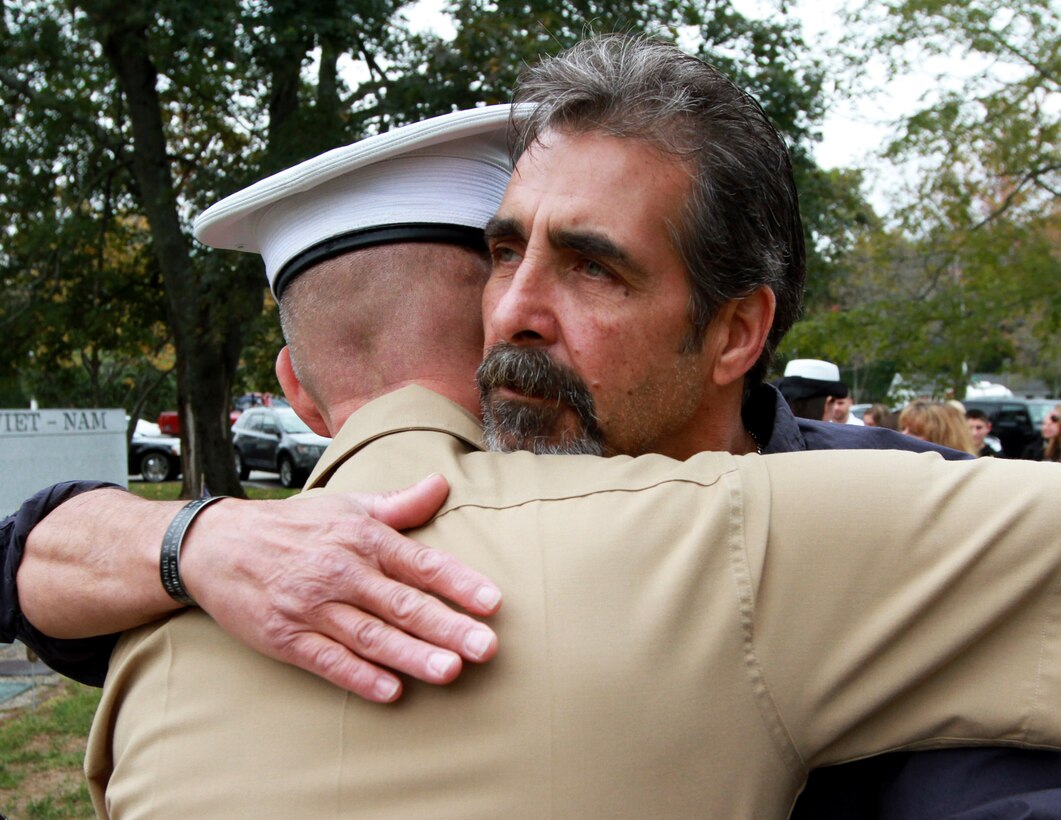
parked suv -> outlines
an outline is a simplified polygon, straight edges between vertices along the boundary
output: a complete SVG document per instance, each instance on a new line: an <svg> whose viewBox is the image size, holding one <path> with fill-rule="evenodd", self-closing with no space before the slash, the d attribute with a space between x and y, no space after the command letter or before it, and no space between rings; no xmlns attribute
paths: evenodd
<svg viewBox="0 0 1061 820"><path fill-rule="evenodd" d="M1008 458L1019 458L1026 446L1040 435L1038 427L1033 421L1031 411L1032 400L1010 397L983 397L963 400L963 404L967 410L976 408L984 412L992 424L991 434L1001 440L1003 455Z"/></svg>
<svg viewBox="0 0 1061 820"><path fill-rule="evenodd" d="M240 480L246 480L251 469L278 473L282 485L289 488L301 487L331 440L316 434L288 407L252 407L242 413L232 427L235 464Z"/></svg>

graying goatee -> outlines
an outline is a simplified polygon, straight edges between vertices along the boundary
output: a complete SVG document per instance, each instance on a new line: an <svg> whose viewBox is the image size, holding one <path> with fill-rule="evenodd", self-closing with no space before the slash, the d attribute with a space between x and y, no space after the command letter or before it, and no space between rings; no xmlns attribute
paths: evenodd
<svg viewBox="0 0 1061 820"><path fill-rule="evenodd" d="M541 454L582 454L603 455L605 451L603 437L596 415L592 396L583 381L573 371L554 362L545 350L498 343L489 349L477 373L484 419L484 433L490 450L505 451L526 450ZM578 429L574 434L566 433L558 438L553 429L566 408L577 417ZM501 387L543 401L532 403L499 398L495 393Z"/></svg>

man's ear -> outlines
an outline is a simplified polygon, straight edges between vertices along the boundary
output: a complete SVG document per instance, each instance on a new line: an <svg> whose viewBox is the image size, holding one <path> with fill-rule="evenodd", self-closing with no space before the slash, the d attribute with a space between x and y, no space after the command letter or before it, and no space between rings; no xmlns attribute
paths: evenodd
<svg viewBox="0 0 1061 820"><path fill-rule="evenodd" d="M328 438L332 435L324 418L314 401L302 384L295 373L288 346L285 345L280 351L277 358L275 368L276 374L285 396L298 416L315 432Z"/></svg>
<svg viewBox="0 0 1061 820"><path fill-rule="evenodd" d="M715 361L712 376L715 385L725 386L743 378L755 364L761 354L772 326L776 304L775 292L765 286L761 286L747 296L732 300L725 305L713 321L719 351Z"/></svg>

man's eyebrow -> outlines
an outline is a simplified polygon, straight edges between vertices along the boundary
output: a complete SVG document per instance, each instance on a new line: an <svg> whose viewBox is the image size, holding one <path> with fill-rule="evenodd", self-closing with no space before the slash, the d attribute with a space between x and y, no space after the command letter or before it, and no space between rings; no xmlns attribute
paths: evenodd
<svg viewBox="0 0 1061 820"><path fill-rule="evenodd" d="M649 278L649 274L640 263L634 260L629 252L606 235L590 231L558 230L550 234L550 241L554 246L571 250L579 254L614 265L621 269L628 281L632 283Z"/></svg>
<svg viewBox="0 0 1061 820"><path fill-rule="evenodd" d="M558 230L550 233L550 241L554 246L572 250L585 255L604 259L625 265L632 264L628 253L607 236L594 232L584 231Z"/></svg>
<svg viewBox="0 0 1061 820"><path fill-rule="evenodd" d="M591 231L558 230L549 232L549 241L552 246L568 250L622 267L633 280L648 278L648 274L641 265L635 262L627 251L605 235ZM513 217L493 217L487 223L484 229L484 236L487 241L516 238L525 242L529 239L522 222Z"/></svg>
<svg viewBox="0 0 1061 820"><path fill-rule="evenodd" d="M492 217L487 223L484 229L484 235L486 240L491 240L508 237L516 237L525 238L525 232L522 225L518 220L508 217Z"/></svg>

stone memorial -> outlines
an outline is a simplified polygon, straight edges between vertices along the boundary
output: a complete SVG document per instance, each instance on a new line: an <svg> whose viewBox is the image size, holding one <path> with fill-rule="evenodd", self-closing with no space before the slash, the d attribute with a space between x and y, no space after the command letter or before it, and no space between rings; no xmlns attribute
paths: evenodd
<svg viewBox="0 0 1061 820"><path fill-rule="evenodd" d="M54 483L76 479L102 480L128 486L125 410L119 409L0 409L0 516L12 513L31 494Z"/></svg>

